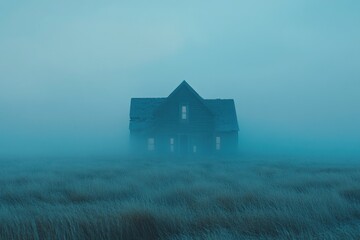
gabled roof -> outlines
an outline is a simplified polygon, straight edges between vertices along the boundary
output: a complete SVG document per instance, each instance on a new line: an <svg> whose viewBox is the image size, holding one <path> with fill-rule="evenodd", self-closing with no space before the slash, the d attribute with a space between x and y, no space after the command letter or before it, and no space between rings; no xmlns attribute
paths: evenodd
<svg viewBox="0 0 360 240"><path fill-rule="evenodd" d="M132 98L131 100L130 113L130 130L144 130L148 128L151 124L151 122L153 119L153 114L156 109L164 102L166 98Z"/></svg>
<svg viewBox="0 0 360 240"><path fill-rule="evenodd" d="M172 92L158 108L158 109L154 111L160 112L164 107L165 109L167 104L171 99L171 98L175 97L178 92L182 89L185 89L191 93L204 107L210 114L214 114L212 112L204 102L204 99L188 84L184 79L181 84Z"/></svg>
<svg viewBox="0 0 360 240"><path fill-rule="evenodd" d="M164 103L165 105L167 99L175 94L180 89L184 87L188 89L194 93L194 94L215 117L215 131L238 131L238 125L234 100L230 99L203 99L185 80L166 98L131 98L130 117L130 130L141 131L146 130L150 128L152 124L154 114Z"/></svg>
<svg viewBox="0 0 360 240"><path fill-rule="evenodd" d="M239 130L235 106L234 101L233 99L207 99L206 98L205 103L215 115L215 127L216 131L237 131Z"/></svg>

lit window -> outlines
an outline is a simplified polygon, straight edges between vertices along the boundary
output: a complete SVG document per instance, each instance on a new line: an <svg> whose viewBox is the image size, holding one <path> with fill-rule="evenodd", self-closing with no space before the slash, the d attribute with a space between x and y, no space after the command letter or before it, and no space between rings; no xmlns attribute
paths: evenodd
<svg viewBox="0 0 360 240"><path fill-rule="evenodd" d="M197 146L195 144L193 147L193 152L196 153L197 151Z"/></svg>
<svg viewBox="0 0 360 240"><path fill-rule="evenodd" d="M155 147L155 139L153 138L148 138L148 150L150 151L154 151Z"/></svg>
<svg viewBox="0 0 360 240"><path fill-rule="evenodd" d="M174 152L174 138L170 138L170 151L173 152Z"/></svg>
<svg viewBox="0 0 360 240"><path fill-rule="evenodd" d="M221 138L220 137L216 137L216 150L220 150L221 148Z"/></svg>
<svg viewBox="0 0 360 240"><path fill-rule="evenodd" d="M181 108L181 118L182 120L186 120L187 118L187 106L183 105Z"/></svg>

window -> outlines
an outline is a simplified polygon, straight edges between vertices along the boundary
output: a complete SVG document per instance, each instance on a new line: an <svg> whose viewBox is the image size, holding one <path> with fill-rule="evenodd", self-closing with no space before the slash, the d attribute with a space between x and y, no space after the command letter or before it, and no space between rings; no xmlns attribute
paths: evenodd
<svg viewBox="0 0 360 240"><path fill-rule="evenodd" d="M181 118L182 120L186 120L187 118L187 106L186 105L182 105L181 108Z"/></svg>
<svg viewBox="0 0 360 240"><path fill-rule="evenodd" d="M221 148L221 139L218 135L216 138L216 150L220 150Z"/></svg>
<svg viewBox="0 0 360 240"><path fill-rule="evenodd" d="M193 153L196 153L197 151L197 146L195 144L193 147Z"/></svg>
<svg viewBox="0 0 360 240"><path fill-rule="evenodd" d="M155 139L153 138L148 138L148 150L150 151L154 151L155 149Z"/></svg>
<svg viewBox="0 0 360 240"><path fill-rule="evenodd" d="M173 152L174 152L174 138L170 138L170 151Z"/></svg>

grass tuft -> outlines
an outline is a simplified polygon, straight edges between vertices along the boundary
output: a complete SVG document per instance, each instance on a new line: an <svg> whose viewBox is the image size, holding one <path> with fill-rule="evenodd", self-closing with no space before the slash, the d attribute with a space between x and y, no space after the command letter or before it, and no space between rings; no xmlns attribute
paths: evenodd
<svg viewBox="0 0 360 240"><path fill-rule="evenodd" d="M340 194L343 197L347 200L353 202L360 203L360 188L352 188L354 189L349 189L341 191Z"/></svg>

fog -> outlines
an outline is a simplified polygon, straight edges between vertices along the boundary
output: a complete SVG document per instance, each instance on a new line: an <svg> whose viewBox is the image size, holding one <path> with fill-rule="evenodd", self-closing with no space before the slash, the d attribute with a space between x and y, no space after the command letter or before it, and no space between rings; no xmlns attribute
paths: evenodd
<svg viewBox="0 0 360 240"><path fill-rule="evenodd" d="M0 157L77 156L116 156L127 147L130 97L166 97L185 79L203 98L233 98L236 104L239 127L239 147L243 155L314 157L357 158L360 154L360 1L266 1L257 1L146 1L126 3L116 1L62 1L57 3L46 1L0 1Z"/></svg>

